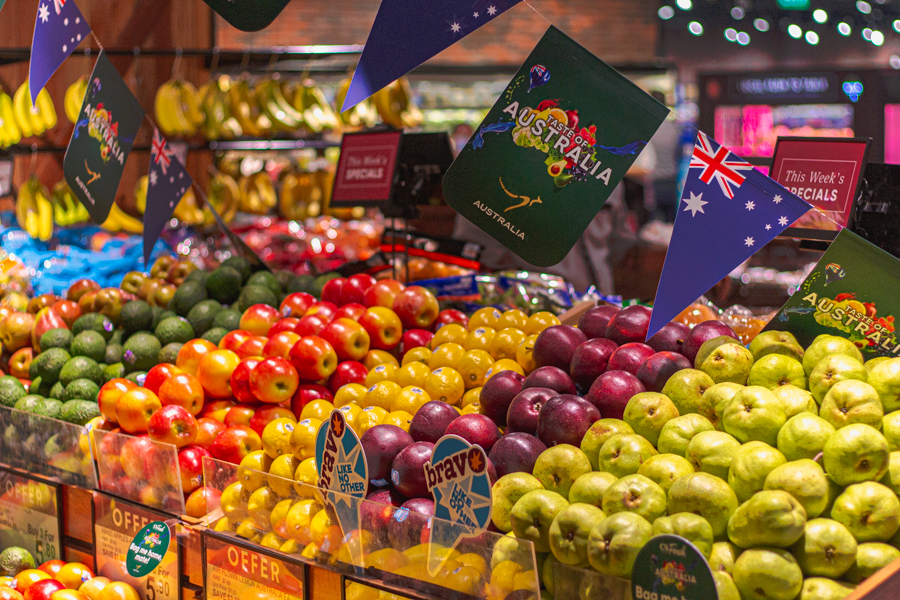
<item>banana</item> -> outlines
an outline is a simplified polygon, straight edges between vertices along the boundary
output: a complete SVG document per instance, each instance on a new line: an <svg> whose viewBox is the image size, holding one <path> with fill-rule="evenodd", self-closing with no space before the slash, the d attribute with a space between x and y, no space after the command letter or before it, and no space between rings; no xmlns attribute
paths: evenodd
<svg viewBox="0 0 900 600"><path fill-rule="evenodd" d="M139 220L127 214L114 202L112 205L110 212L110 217L112 217L121 230L131 233L143 233L143 223Z"/></svg>
<svg viewBox="0 0 900 600"><path fill-rule="evenodd" d="M276 129L284 131L294 131L304 125L302 114L295 109L287 100L284 95L281 82L271 79L259 81L255 89L258 103L272 122Z"/></svg>
<svg viewBox="0 0 900 600"><path fill-rule="evenodd" d="M30 225L36 222L36 213L37 209L34 198L34 185L36 180L33 176L19 188L15 208L16 218L18 226L34 238L37 231Z"/></svg>
<svg viewBox="0 0 900 600"><path fill-rule="evenodd" d="M254 214L268 214L270 210L276 206L277 202L277 194L271 179L266 172L262 171L253 175L242 178L239 185L241 194L240 203L240 207L242 211Z"/></svg>
<svg viewBox="0 0 900 600"><path fill-rule="evenodd" d="M45 131L53 128L57 125L58 121L56 110L48 91L44 87L38 95L36 107ZM35 111L31 111L31 114L35 115Z"/></svg>
<svg viewBox="0 0 900 600"><path fill-rule="evenodd" d="M179 81L179 89L184 113L191 124L194 132L205 122L205 117L203 113L200 109L200 100L197 90L193 84L187 81Z"/></svg>
<svg viewBox="0 0 900 600"><path fill-rule="evenodd" d="M279 198L279 211L284 218L291 220L301 220L311 216L310 211L311 206L321 206L322 191L316 183L314 175L310 173L292 173L285 176L283 181Z"/></svg>
<svg viewBox="0 0 900 600"><path fill-rule="evenodd" d="M400 107L399 116L405 127L410 128L420 127L424 121L424 116L416 105L413 100L413 94L408 79L404 77L398 80L391 86L389 86L389 91L392 101L392 105Z"/></svg>
<svg viewBox="0 0 900 600"><path fill-rule="evenodd" d="M48 190L43 186L39 186L35 195L35 200L38 212L38 240L47 241L52 237L53 231L53 207Z"/></svg>
<svg viewBox="0 0 900 600"><path fill-rule="evenodd" d="M215 208L225 223L230 222L234 217L237 211L241 195L240 189L236 181L231 176L224 173L218 173L211 179L210 186L210 191L207 199ZM215 224L215 219L212 214L212 212L208 207L204 207L203 211L204 217L204 225L211 226Z"/></svg>
<svg viewBox="0 0 900 600"><path fill-rule="evenodd" d="M76 207L69 200L66 193L68 187L65 180L60 180L54 187L52 191L52 197L54 221L60 226L67 226L75 222L76 218Z"/></svg>
<svg viewBox="0 0 900 600"><path fill-rule="evenodd" d="M27 82L21 85L17 90L14 96L13 103L14 112L16 120L23 137L27 138L36 134L33 128L29 107L26 106L26 102L30 103Z"/></svg>
<svg viewBox="0 0 900 600"><path fill-rule="evenodd" d="M83 76L68 87L64 97L64 107L65 113L70 122L75 124L80 114L87 88L88 76Z"/></svg>
<svg viewBox="0 0 900 600"><path fill-rule="evenodd" d="M223 138L230 139L242 135L242 129L240 123L231 113L227 91L228 82L227 78L220 78L203 85L200 92L201 100L201 109L204 114L205 120L201 130L205 137L209 140L214 140Z"/></svg>
<svg viewBox="0 0 900 600"><path fill-rule="evenodd" d="M16 214L17 222L32 238L47 241L52 237L53 229L53 207L48 189L33 175L19 190L16 203Z"/></svg>
<svg viewBox="0 0 900 600"><path fill-rule="evenodd" d="M0 147L8 147L19 142L22 138L22 134L17 123L12 99L8 94L0 92Z"/></svg>
<svg viewBox="0 0 900 600"><path fill-rule="evenodd" d="M134 191L137 211L144 215L146 210L147 195L149 183L149 176L142 176L137 183Z"/></svg>
<svg viewBox="0 0 900 600"><path fill-rule="evenodd" d="M373 94L371 98L379 115L384 123L398 129L402 129L404 125L400 115L399 105L398 107L391 98L390 85Z"/></svg>
<svg viewBox="0 0 900 600"><path fill-rule="evenodd" d="M232 84L228 91L229 106L232 114L238 122L244 135L252 137L263 137L270 134L272 127L272 123L268 116L262 112L253 92L249 87L245 79L241 79Z"/></svg>
<svg viewBox="0 0 900 600"><path fill-rule="evenodd" d="M296 87L293 96L293 106L302 113L305 122L314 133L318 133L326 129L338 129L338 120L322 91L316 86L312 80L307 79L302 85Z"/></svg>
<svg viewBox="0 0 900 600"><path fill-rule="evenodd" d="M174 216L183 223L190 225L201 225L204 220L203 211L198 207L196 197L192 189L190 187L174 209Z"/></svg>
<svg viewBox="0 0 900 600"><path fill-rule="evenodd" d="M185 113L182 103L182 95L180 89L180 82L170 80L161 85L157 92L154 102L154 111L157 122L165 135L170 136L178 136L191 135L196 132L196 127L189 119Z"/></svg>
<svg viewBox="0 0 900 600"><path fill-rule="evenodd" d="M340 112L347 94L350 88L351 78L347 78L339 84L335 99L335 110L338 114L337 116L344 125L354 128L365 127L373 127L377 120L378 113L370 99L364 101L359 103L351 109L345 112Z"/></svg>

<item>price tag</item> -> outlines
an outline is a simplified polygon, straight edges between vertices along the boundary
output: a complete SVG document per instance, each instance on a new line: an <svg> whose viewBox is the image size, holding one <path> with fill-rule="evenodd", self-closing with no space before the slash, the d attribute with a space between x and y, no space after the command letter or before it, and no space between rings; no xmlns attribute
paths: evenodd
<svg viewBox="0 0 900 600"><path fill-rule="evenodd" d="M61 557L60 541L62 536L61 522L59 518L60 490L57 484L49 483L0 468L0 548L15 546L22 547L32 553L38 564Z"/></svg>
<svg viewBox="0 0 900 600"><path fill-rule="evenodd" d="M94 493L95 531L95 564L97 574L128 583L136 589L143 600L181 600L181 581L180 562L176 544L169 545L159 565L149 574L139 577L130 575L126 566L126 559L131 545L138 533L153 522L165 521L169 518L163 514L141 507L101 493Z"/></svg>
<svg viewBox="0 0 900 600"><path fill-rule="evenodd" d="M244 544L235 539L203 531L205 567L204 588L206 592L206 600L243 600L264 598L268 600L301 600L305 599L306 574L304 565L284 560L284 557L257 547Z"/></svg>
<svg viewBox="0 0 900 600"><path fill-rule="evenodd" d="M0 160L0 197L8 195L11 193L12 179L14 163L12 159Z"/></svg>

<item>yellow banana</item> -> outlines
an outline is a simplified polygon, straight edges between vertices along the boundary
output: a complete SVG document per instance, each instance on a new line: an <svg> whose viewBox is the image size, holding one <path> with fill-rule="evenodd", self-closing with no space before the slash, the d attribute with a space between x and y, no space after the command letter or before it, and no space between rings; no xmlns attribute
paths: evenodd
<svg viewBox="0 0 900 600"><path fill-rule="evenodd" d="M240 182L241 202L241 211L257 214L268 214L275 206L277 202L277 194L271 179L267 173L263 171L247 177L242 178Z"/></svg>
<svg viewBox="0 0 900 600"><path fill-rule="evenodd" d="M375 125L378 114L370 98L364 101L359 103L351 109L345 112L340 112L347 94L349 90L351 79L347 77L338 87L335 98L335 112L342 123L347 126L355 128L362 127L371 127Z"/></svg>
<svg viewBox="0 0 900 600"><path fill-rule="evenodd" d="M232 114L238 122L244 135L252 137L260 137L268 135L273 127L270 119L261 110L245 79L240 79L229 88L228 93L229 106Z"/></svg>
<svg viewBox="0 0 900 600"><path fill-rule="evenodd" d="M16 220L20 228L31 234L29 226L29 215L36 212L36 207L33 194L34 187L33 184L34 178L31 178L19 188L15 206Z"/></svg>
<svg viewBox="0 0 900 600"><path fill-rule="evenodd" d="M200 109L200 99L196 88L189 81L181 81L179 87L184 113L191 124L194 132L204 123L205 117L203 113Z"/></svg>
<svg viewBox="0 0 900 600"><path fill-rule="evenodd" d="M204 220L203 212L197 205L196 197L192 189L189 188L176 206L173 213L176 218L184 224L193 225L201 225Z"/></svg>
<svg viewBox="0 0 900 600"><path fill-rule="evenodd" d="M121 230L131 233L143 233L143 223L139 220L126 213L114 202L111 208L110 213Z"/></svg>
<svg viewBox="0 0 900 600"><path fill-rule="evenodd" d="M37 191L35 198L38 214L38 238L43 241L47 241L52 237L53 231L53 206L46 188L44 186L40 186Z"/></svg>
<svg viewBox="0 0 900 600"><path fill-rule="evenodd" d="M44 87L38 95L36 107L38 111L37 115L39 116L45 131L53 128L57 125L58 121L56 110L48 91ZM35 114L33 110L31 114Z"/></svg>
<svg viewBox="0 0 900 600"><path fill-rule="evenodd" d="M30 104L30 98L28 98L27 82L21 85L17 90L14 96L13 103L14 112L16 120L23 137L27 138L35 135L30 114L30 110L26 103Z"/></svg>
<svg viewBox="0 0 900 600"><path fill-rule="evenodd" d="M182 96L177 84L173 79L161 85L157 92L154 103L154 110L157 122L165 135L172 136L189 135L197 129L189 120L185 114L182 105Z"/></svg>
<svg viewBox="0 0 900 600"><path fill-rule="evenodd" d="M13 106L13 102L8 94L0 92L0 147L7 147L11 145L16 144L21 140L22 134L17 123Z"/></svg>
<svg viewBox="0 0 900 600"><path fill-rule="evenodd" d="M83 76L68 87L64 97L64 107L65 113L70 122L75 124L80 114L87 88L88 76Z"/></svg>
<svg viewBox="0 0 900 600"><path fill-rule="evenodd" d="M207 200L211 203L222 218L224 222L228 223L233 219L236 213L240 199L241 193L240 189L236 181L231 176L224 173L218 173L211 179L210 186L210 192ZM203 210L204 218L204 224L210 226L214 224L215 220L210 209L205 206Z"/></svg>
<svg viewBox="0 0 900 600"><path fill-rule="evenodd" d="M205 137L210 140L214 140L222 138L229 139L242 135L241 126L237 119L232 116L227 91L230 84L227 79L220 78L204 85L201 89L201 108L205 117L204 123L201 129Z"/></svg>
<svg viewBox="0 0 900 600"><path fill-rule="evenodd" d="M311 206L321 206L322 192L316 183L314 175L310 173L290 173L283 179L279 201L279 211L284 218L292 220L301 220L313 215L309 215Z"/></svg>
<svg viewBox="0 0 900 600"><path fill-rule="evenodd" d="M145 215L149 180L149 176L142 176L138 181L135 187L135 192L134 190L137 211Z"/></svg>
<svg viewBox="0 0 900 600"><path fill-rule="evenodd" d="M304 125L302 115L288 102L283 93L280 82L271 79L260 81L256 87L257 99L261 107L278 130L293 131Z"/></svg>

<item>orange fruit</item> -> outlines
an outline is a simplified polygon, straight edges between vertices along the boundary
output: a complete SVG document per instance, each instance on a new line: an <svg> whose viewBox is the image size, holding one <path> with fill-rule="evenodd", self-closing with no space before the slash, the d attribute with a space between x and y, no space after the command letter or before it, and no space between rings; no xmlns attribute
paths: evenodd
<svg viewBox="0 0 900 600"><path fill-rule="evenodd" d="M77 590L82 593L92 600L97 600L97 597L102 589L112 581L108 578L103 576L99 576L84 582Z"/></svg>
<svg viewBox="0 0 900 600"><path fill-rule="evenodd" d="M434 350L428 362L428 367L433 370L442 367L448 367L455 368L466 351L464 347L457 343L449 342L439 346Z"/></svg>
<svg viewBox="0 0 900 600"><path fill-rule="evenodd" d="M452 368L448 367L442 367L432 372L426 380L425 390L432 400L439 400L451 404L457 404L461 399L465 391L463 379L459 372Z"/></svg>
<svg viewBox="0 0 900 600"><path fill-rule="evenodd" d="M392 404L392 411L404 411L412 415L416 413L421 406L431 401L430 396L421 388L417 386L408 386L403 388L399 394L394 397Z"/></svg>
<svg viewBox="0 0 900 600"><path fill-rule="evenodd" d="M15 589L24 595L27 590L32 584L45 579L51 579L51 576L46 572L35 569L26 569L17 574L15 577L16 584Z"/></svg>
<svg viewBox="0 0 900 600"><path fill-rule="evenodd" d="M412 386L422 387L431 371L427 365L421 362L416 361L412 361L399 368L396 375L395 381L403 387Z"/></svg>
<svg viewBox="0 0 900 600"><path fill-rule="evenodd" d="M97 600L141 600L140 596L132 586L123 582L112 582L104 587L98 595Z"/></svg>
<svg viewBox="0 0 900 600"><path fill-rule="evenodd" d="M368 372L365 381L365 387L369 388L378 383L384 381L394 381L399 368L391 364L380 364Z"/></svg>
<svg viewBox="0 0 900 600"><path fill-rule="evenodd" d="M515 360L517 351L520 345L525 338L525 334L521 329L509 327L497 332L492 339L490 349L490 353L495 360L506 359L511 359Z"/></svg>
<svg viewBox="0 0 900 600"><path fill-rule="evenodd" d="M69 563L62 567L56 575L55 579L64 585L69 589L75 590L79 590L82 584L94 577L94 573L87 565L80 563L74 562Z"/></svg>
<svg viewBox="0 0 900 600"><path fill-rule="evenodd" d="M395 366L400 366L396 358L391 354L383 350L370 350L365 356L362 361L362 364L369 370L371 370L380 364L391 364Z"/></svg>
<svg viewBox="0 0 900 600"><path fill-rule="evenodd" d="M467 351L460 360L456 368L462 376L466 389L469 389L482 386L484 382L484 378L485 374L490 368L494 364L495 360L488 351L479 349Z"/></svg>
<svg viewBox="0 0 900 600"><path fill-rule="evenodd" d="M534 345L539 334L534 334L526 336L516 351L515 360L522 368L526 375L535 369L536 365L534 361L533 354Z"/></svg>
<svg viewBox="0 0 900 600"><path fill-rule="evenodd" d="M497 323L502 315L499 310L493 307L485 307L475 312L470 318L467 327L470 332L471 332L481 327L486 327L495 328Z"/></svg>
<svg viewBox="0 0 900 600"><path fill-rule="evenodd" d="M523 330L528 335L538 334L548 327L560 324L560 320L554 315L547 311L542 311L532 315L529 317Z"/></svg>
<svg viewBox="0 0 900 600"><path fill-rule="evenodd" d="M365 396L367 388L361 384L355 383L351 383L343 386L338 390L334 397L334 407L339 408L352 404L361 406Z"/></svg>
<svg viewBox="0 0 900 600"><path fill-rule="evenodd" d="M518 309L512 309L503 312L497 322L493 327L498 330L510 327L522 330L526 325L529 317L522 311Z"/></svg>
<svg viewBox="0 0 900 600"><path fill-rule="evenodd" d="M376 406L390 411L394 398L403 390L400 385L391 381L382 381L371 386L367 391L364 401L364 407Z"/></svg>
<svg viewBox="0 0 900 600"><path fill-rule="evenodd" d="M440 345L451 342L461 344L468 333L465 327L457 323L452 323L441 326L437 331L432 339L431 344L432 350L437 349Z"/></svg>
<svg viewBox="0 0 900 600"><path fill-rule="evenodd" d="M496 332L495 328L489 327L480 327L470 331L463 343L463 347L468 351L479 349L489 351L492 340Z"/></svg>
<svg viewBox="0 0 900 600"><path fill-rule="evenodd" d="M201 358L197 367L196 376L207 395L214 398L230 398L232 394L230 379L232 374L240 362L238 355L230 350L213 350Z"/></svg>
<svg viewBox="0 0 900 600"><path fill-rule="evenodd" d="M417 347L412 349L411 349L404 354L401 365L405 365L410 362L417 361L427 365L430 358L431 358L432 352L429 348L423 347Z"/></svg>

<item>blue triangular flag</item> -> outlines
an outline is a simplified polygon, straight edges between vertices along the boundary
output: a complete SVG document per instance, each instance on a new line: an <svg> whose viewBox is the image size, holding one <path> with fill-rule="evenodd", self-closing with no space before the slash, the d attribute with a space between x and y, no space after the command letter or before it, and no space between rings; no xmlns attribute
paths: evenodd
<svg viewBox="0 0 900 600"><path fill-rule="evenodd" d="M701 132L698 132L689 168L685 178L683 193L657 291L647 336L647 340L699 297L808 211L811 206Z"/></svg>
<svg viewBox="0 0 900 600"><path fill-rule="evenodd" d="M38 6L32 44L29 77L29 85L32 104L36 103L36 98L54 73L91 31L90 27L83 17L74 0L40 0Z"/></svg>
<svg viewBox="0 0 900 600"><path fill-rule="evenodd" d="M152 145L146 204L144 214L143 243L145 264L148 264L149 257L155 244L173 213L176 206L192 184L192 179L171 147L158 129L154 129Z"/></svg>
<svg viewBox="0 0 900 600"><path fill-rule="evenodd" d="M346 111L449 47L464 37L518 4L521 0L382 0L381 4L341 110Z"/></svg>

